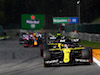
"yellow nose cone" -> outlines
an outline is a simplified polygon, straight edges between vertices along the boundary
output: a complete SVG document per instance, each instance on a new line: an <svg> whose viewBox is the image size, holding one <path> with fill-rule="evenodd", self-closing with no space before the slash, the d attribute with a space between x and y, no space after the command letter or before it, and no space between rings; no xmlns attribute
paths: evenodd
<svg viewBox="0 0 100 75"><path fill-rule="evenodd" d="M64 63L68 63L70 60L70 50L69 49L65 49L63 50L64 56L63 61Z"/></svg>

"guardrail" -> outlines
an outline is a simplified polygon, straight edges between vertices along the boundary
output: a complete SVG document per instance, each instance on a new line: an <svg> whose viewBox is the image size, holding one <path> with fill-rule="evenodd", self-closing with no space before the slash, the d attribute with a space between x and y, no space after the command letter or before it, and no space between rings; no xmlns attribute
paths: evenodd
<svg viewBox="0 0 100 75"><path fill-rule="evenodd" d="M64 33L64 35L69 36L73 38L78 38L84 40L86 40L92 42L96 42L100 43L100 34L96 34L84 33L79 33L81 32L77 33L71 32L68 32Z"/></svg>
<svg viewBox="0 0 100 75"><path fill-rule="evenodd" d="M2 31L5 32L6 32L7 35L13 35L11 36L17 35L18 32L19 34L20 29L6 29Z"/></svg>

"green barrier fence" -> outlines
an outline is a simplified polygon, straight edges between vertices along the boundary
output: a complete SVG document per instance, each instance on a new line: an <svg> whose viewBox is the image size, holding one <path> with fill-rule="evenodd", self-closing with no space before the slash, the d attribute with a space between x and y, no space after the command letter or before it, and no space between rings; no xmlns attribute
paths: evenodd
<svg viewBox="0 0 100 75"><path fill-rule="evenodd" d="M77 30L77 32L89 33L100 34L100 24L83 24L79 25L75 24L76 25L72 25L63 27L63 29L67 32L71 32L75 30Z"/></svg>

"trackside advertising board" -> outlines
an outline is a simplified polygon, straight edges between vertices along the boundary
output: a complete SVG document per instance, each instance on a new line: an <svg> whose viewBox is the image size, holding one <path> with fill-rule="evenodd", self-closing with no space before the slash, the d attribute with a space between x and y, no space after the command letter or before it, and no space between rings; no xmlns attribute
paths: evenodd
<svg viewBox="0 0 100 75"><path fill-rule="evenodd" d="M43 27L44 23L44 15L42 14L22 14L21 17L21 29L26 29L39 30Z"/></svg>
<svg viewBox="0 0 100 75"><path fill-rule="evenodd" d="M53 24L57 24L68 23L78 23L78 17L53 17Z"/></svg>

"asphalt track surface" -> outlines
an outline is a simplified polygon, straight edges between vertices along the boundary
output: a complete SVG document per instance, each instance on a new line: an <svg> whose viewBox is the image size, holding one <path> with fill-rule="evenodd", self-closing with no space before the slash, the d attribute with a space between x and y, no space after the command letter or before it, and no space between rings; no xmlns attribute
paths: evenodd
<svg viewBox="0 0 100 75"><path fill-rule="evenodd" d="M100 75L100 67L98 66L94 63L91 65L82 65L70 66L72 65L62 66L50 67L44 68L42 62L42 57L40 56L40 52L39 47L31 48L24 48L23 45L19 45L19 43L18 39L11 39L13 40L8 40L0 41L0 75Z"/></svg>

